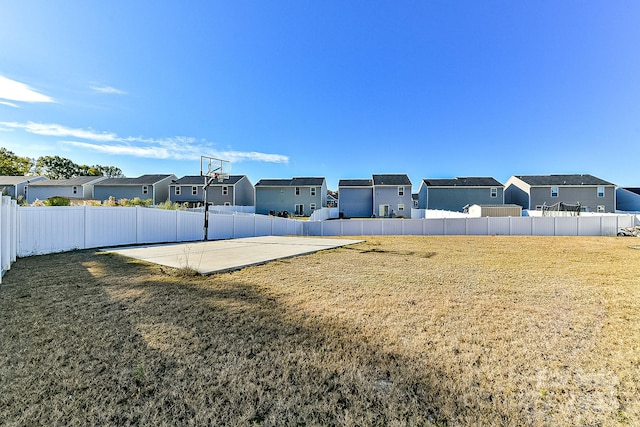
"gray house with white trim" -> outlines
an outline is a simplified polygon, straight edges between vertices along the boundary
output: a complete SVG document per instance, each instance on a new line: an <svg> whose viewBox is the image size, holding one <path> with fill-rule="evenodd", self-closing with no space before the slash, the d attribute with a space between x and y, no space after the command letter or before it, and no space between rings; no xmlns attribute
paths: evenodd
<svg viewBox="0 0 640 427"><path fill-rule="evenodd" d="M93 199L94 184L109 178L102 176L81 176L75 178L55 180L42 180L28 184L28 195L27 200L29 204L39 200L43 201L56 196L65 197L71 199Z"/></svg>
<svg viewBox="0 0 640 427"><path fill-rule="evenodd" d="M421 209L442 210L463 212L464 208L473 205L497 205L504 204L504 185L492 177L458 177L447 179L423 179L420 185L418 193L418 207Z"/></svg>
<svg viewBox="0 0 640 427"><path fill-rule="evenodd" d="M591 212L616 212L616 189L614 184L588 174L572 174L558 175L528 175L513 176L505 183L505 203L515 203L526 209L541 209L545 205L550 206L561 202L565 204L580 204L582 211Z"/></svg>
<svg viewBox="0 0 640 427"><path fill-rule="evenodd" d="M412 184L409 178L406 174L372 174L373 190L373 208L375 216L380 217L398 217L411 218L411 210L413 205L412 196Z"/></svg>
<svg viewBox="0 0 640 427"><path fill-rule="evenodd" d="M255 200L254 187L251 183L246 175L231 175L221 181L213 180L207 188L207 200L210 204L218 206L254 206ZM197 175L191 176L185 176L171 183L169 187L169 200L173 203L188 203L192 205L204 204L204 192L205 178L210 181L210 178Z"/></svg>
<svg viewBox="0 0 640 427"><path fill-rule="evenodd" d="M314 210L326 207L327 193L327 186L325 177L296 177L289 179L262 179L255 184L255 201L256 213L265 215L280 212L287 212L292 215L307 216L311 214Z"/></svg>
<svg viewBox="0 0 640 427"><path fill-rule="evenodd" d="M109 178L99 182L94 185L94 198L103 201L110 199L108 198L113 196L116 200L140 198L142 200L151 199L153 205L165 202L169 199L169 186L172 180L177 180L176 176L172 174L149 174L134 178Z"/></svg>
<svg viewBox="0 0 640 427"><path fill-rule="evenodd" d="M372 179L341 179L338 183L338 208L340 216L347 218L369 218L373 216L373 183Z"/></svg>
<svg viewBox="0 0 640 427"><path fill-rule="evenodd" d="M28 186L33 183L48 179L43 176L0 176L0 189L4 195L8 195L15 199L21 196L26 200L28 197Z"/></svg>

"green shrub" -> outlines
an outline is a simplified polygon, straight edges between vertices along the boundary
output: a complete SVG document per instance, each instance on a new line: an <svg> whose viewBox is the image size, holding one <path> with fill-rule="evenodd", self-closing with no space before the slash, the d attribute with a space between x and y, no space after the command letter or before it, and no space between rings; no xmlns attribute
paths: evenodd
<svg viewBox="0 0 640 427"><path fill-rule="evenodd" d="M65 197L59 196L55 196L50 198L45 201L45 206L70 206L70 199Z"/></svg>

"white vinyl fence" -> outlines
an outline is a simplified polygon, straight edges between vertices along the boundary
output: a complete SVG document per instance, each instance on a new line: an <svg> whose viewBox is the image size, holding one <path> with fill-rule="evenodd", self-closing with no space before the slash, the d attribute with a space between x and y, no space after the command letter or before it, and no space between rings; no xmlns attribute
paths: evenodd
<svg viewBox="0 0 640 427"><path fill-rule="evenodd" d="M81 249L136 244L147 244L204 240L204 214L200 212L190 212L178 210L166 210L137 207L76 206L78 207L18 207L17 224L18 235L17 256L26 256ZM255 215L221 215L209 214L208 239L223 239L264 235L297 235L302 234L301 222L288 219Z"/></svg>
<svg viewBox="0 0 640 427"><path fill-rule="evenodd" d="M493 217L471 218L439 218L417 219L359 219L320 221L309 221L304 224L304 234L315 236L350 236L373 235L527 235L554 236L615 236L620 227L633 227L638 219L633 215L616 215L614 216L541 217Z"/></svg>
<svg viewBox="0 0 640 427"><path fill-rule="evenodd" d="M0 207L0 262L3 274L18 257L81 249L136 244L147 244L203 240L204 230L204 212L194 212L136 207L131 208L92 206L62 207L20 207L8 197L3 197ZM383 235L532 235L555 236L614 236L620 227L631 227L640 222L635 215L556 217L447 218L413 219L360 219L313 221L306 221L252 214L209 214L208 239L212 240L271 235L338 236Z"/></svg>
<svg viewBox="0 0 640 427"><path fill-rule="evenodd" d="M11 268L11 264L16 261L17 253L17 229L15 225L17 216L17 202L8 196L1 196L0 202L0 283L5 272Z"/></svg>

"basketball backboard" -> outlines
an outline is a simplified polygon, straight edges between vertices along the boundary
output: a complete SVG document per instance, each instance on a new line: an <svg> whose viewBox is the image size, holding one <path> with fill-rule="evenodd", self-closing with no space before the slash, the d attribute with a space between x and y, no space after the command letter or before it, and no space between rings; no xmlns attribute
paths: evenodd
<svg viewBox="0 0 640 427"><path fill-rule="evenodd" d="M207 156L201 156L201 162L200 175L208 177L209 179L213 179L218 180L219 183L230 177L230 161L211 157Z"/></svg>

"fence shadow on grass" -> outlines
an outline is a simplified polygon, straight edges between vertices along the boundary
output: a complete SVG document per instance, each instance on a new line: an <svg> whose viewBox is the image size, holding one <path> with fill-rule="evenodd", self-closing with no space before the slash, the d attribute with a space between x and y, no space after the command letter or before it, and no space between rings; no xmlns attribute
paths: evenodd
<svg viewBox="0 0 640 427"><path fill-rule="evenodd" d="M458 421L474 417L474 403L461 400L435 365L408 359L363 336L353 325L310 319L283 304L264 285L233 282L233 275L185 278L177 275L173 270L91 250L22 259L13 267L0 288L0 330L3 340L0 350L0 418L16 424L138 424L171 425L181 424L216 425L447 425L446 414L459 413ZM493 413L494 424L506 423L506 414Z"/></svg>

